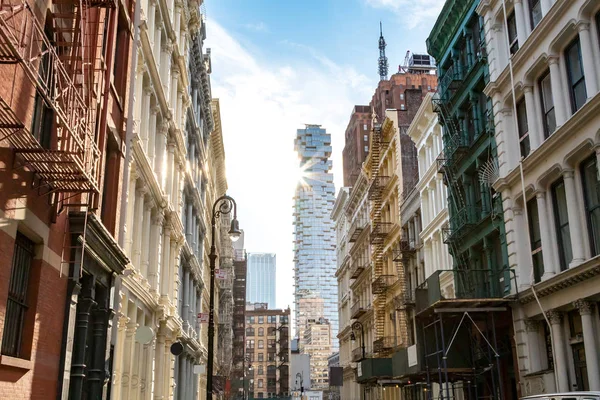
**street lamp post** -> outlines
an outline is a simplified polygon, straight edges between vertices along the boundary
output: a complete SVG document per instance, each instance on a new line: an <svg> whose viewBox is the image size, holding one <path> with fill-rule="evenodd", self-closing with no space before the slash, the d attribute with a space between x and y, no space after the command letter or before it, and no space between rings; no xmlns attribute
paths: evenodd
<svg viewBox="0 0 600 400"><path fill-rule="evenodd" d="M241 233L239 229L239 223L237 219L237 205L233 198L223 195L215 201L212 209L211 232L211 246L209 258L210 260L210 282L209 305L208 345L207 374L206 400L213 400L213 370L214 348L214 301L215 279L215 268L217 256L216 253L215 239L216 221L220 216L230 214L233 210L233 217L229 233L231 240L235 241L240 237Z"/></svg>
<svg viewBox="0 0 600 400"><path fill-rule="evenodd" d="M359 321L355 321L352 325L352 330L350 334L350 337L351 341L355 341L356 337L354 333L354 330L356 330L360 329L361 335L361 339L362 357L364 360L365 356L365 349L364 330L363 325Z"/></svg>

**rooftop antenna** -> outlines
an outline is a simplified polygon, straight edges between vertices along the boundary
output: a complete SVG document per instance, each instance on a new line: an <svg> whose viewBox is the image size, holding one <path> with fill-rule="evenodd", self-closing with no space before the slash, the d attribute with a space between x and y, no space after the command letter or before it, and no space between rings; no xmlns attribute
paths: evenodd
<svg viewBox="0 0 600 400"><path fill-rule="evenodd" d="M382 33L382 24L380 20L380 26L379 49L378 69L380 77L380 80L387 80L388 72L388 60L385 54L386 43Z"/></svg>

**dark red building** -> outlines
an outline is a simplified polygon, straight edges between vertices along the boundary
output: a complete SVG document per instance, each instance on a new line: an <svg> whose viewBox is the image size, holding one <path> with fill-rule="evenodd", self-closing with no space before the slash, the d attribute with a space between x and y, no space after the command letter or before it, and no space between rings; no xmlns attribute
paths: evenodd
<svg viewBox="0 0 600 400"><path fill-rule="evenodd" d="M117 243L128 95L133 11L132 2L115 0L59 1L8 0L3 2L0 17L0 385L0 399L108 398L110 391L112 304L113 290L117 277L128 262Z"/></svg>

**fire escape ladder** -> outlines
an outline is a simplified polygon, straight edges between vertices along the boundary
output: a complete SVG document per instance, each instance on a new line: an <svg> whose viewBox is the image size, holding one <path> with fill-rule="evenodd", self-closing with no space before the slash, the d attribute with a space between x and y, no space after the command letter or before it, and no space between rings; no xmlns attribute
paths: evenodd
<svg viewBox="0 0 600 400"><path fill-rule="evenodd" d="M369 191L369 198L371 201L371 209L372 225L374 229L373 235L377 235L377 227L382 230L382 184L380 181L380 168L382 140L382 124L374 124L372 132L372 139L370 152L371 168L371 183ZM374 296L375 334L377 340L384 338L386 314L385 305L386 296L385 292ZM384 244L384 240L372 240L373 281L383 276L384 268L383 252Z"/></svg>

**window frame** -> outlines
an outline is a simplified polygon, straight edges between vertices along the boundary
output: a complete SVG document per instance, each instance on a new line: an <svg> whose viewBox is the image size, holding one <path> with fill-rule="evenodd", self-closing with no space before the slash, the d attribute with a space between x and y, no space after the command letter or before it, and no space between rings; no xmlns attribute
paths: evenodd
<svg viewBox="0 0 600 400"><path fill-rule="evenodd" d="M585 71L583 65L581 46L578 34L567 46L564 51L566 70L567 68L567 78L569 86L569 93L571 104L571 108L572 114L576 112L587 102L587 89L585 85ZM581 76L574 82L573 71L574 67L571 62L570 52L576 47ZM581 84L585 95L582 103L578 105L576 95L576 85L578 88Z"/></svg>
<svg viewBox="0 0 600 400"><path fill-rule="evenodd" d="M536 27L537 27L543 18L545 16L542 14L541 7L541 0L530 0L528 1L529 11L529 15L531 27L532 32ZM535 23L533 10L536 4L539 8L539 16L540 14L539 20Z"/></svg>
<svg viewBox="0 0 600 400"><path fill-rule="evenodd" d="M536 197L526 202L528 221L528 225L529 235L534 272L534 280L536 283L540 282L544 273L543 254L543 249L539 221L539 211ZM542 263L537 265L536 261ZM537 221L537 230L535 225Z"/></svg>
<svg viewBox="0 0 600 400"><path fill-rule="evenodd" d="M588 176L588 167L591 171L592 179L596 178L597 182L596 184L600 186L600 173L598 170L598 161L597 157L594 153L592 156L582 162L580 166L581 178L583 190L585 216L587 222L588 236L591 254L594 257L600 254L600 232L597 237L594 237L594 233L600 231L600 194L597 204L590 204L590 198L593 194L594 189L589 187ZM594 213L598 213L598 226L595 226L592 216Z"/></svg>
<svg viewBox="0 0 600 400"><path fill-rule="evenodd" d="M542 114L543 114L542 123L544 131L544 135L545 139L546 139L555 132L556 128L556 110L553 97L552 90L552 85L551 80L550 73L549 69L542 74L538 80L538 87L540 98L540 102ZM545 99L544 88L545 83L549 88L550 98L546 100L552 100L551 108L548 108ZM554 126L551 132L550 131L549 116L554 120Z"/></svg>
<svg viewBox="0 0 600 400"><path fill-rule="evenodd" d="M515 12L514 9L508 16L506 22L508 42L509 50L511 55L515 54L519 49L518 34L518 30ZM511 38L511 27L514 23L514 37Z"/></svg>
<svg viewBox="0 0 600 400"><path fill-rule="evenodd" d="M568 219L568 215L561 215L559 204L559 200L562 201L562 199L559 199L558 188L562 186L565 205L565 209L567 208L566 189L564 185L564 181L561 177L551 185L551 189L555 226L561 271L567 270L569 264L572 260L572 245L570 235L570 223ZM566 223L561 221L561 217L566 217ZM567 250L569 253L570 251L571 259L567 260L568 256ZM565 229L569 234L565 238L564 233ZM569 249L565 246L568 242Z"/></svg>
<svg viewBox="0 0 600 400"><path fill-rule="evenodd" d="M11 264L10 277L8 283L8 289L5 316L3 325L2 346L0 350L0 354L10 357L21 358L25 358L27 350L24 348L26 344L24 339L28 339L27 323L31 309L29 302L31 293L35 253L35 243L25 235L17 231L13 248L13 254ZM19 289L18 293L14 293L16 289Z"/></svg>
<svg viewBox="0 0 600 400"><path fill-rule="evenodd" d="M523 96L516 104L516 111L517 125L519 137L520 149L520 153L523 158L526 158L530 154L531 150L529 134L529 123L527 117L527 111L525 99ZM524 146L528 149L524 152Z"/></svg>

